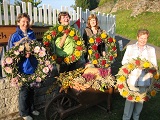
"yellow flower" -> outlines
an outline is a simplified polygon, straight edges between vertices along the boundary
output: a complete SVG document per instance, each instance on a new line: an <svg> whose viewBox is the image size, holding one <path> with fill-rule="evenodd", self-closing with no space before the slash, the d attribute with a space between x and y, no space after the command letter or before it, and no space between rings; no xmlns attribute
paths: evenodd
<svg viewBox="0 0 160 120"><path fill-rule="evenodd" d="M80 45L83 43L81 41L76 41L78 42L75 44Z"/></svg>
<svg viewBox="0 0 160 120"><path fill-rule="evenodd" d="M79 51L75 51L75 56L79 57L81 54L81 52Z"/></svg>
<svg viewBox="0 0 160 120"><path fill-rule="evenodd" d="M155 96L156 95L156 91L154 90L151 91L151 96Z"/></svg>
<svg viewBox="0 0 160 120"><path fill-rule="evenodd" d="M113 37L113 41L115 44L116 41Z"/></svg>
<svg viewBox="0 0 160 120"><path fill-rule="evenodd" d="M93 64L97 64L99 62L97 60L93 60L92 63Z"/></svg>
<svg viewBox="0 0 160 120"><path fill-rule="evenodd" d="M115 52L114 57L117 57L117 53L116 54Z"/></svg>
<svg viewBox="0 0 160 120"><path fill-rule="evenodd" d="M47 39L50 40L51 40L51 35L47 35Z"/></svg>
<svg viewBox="0 0 160 120"><path fill-rule="evenodd" d="M118 79L120 82L124 82L126 79L123 75L118 78Z"/></svg>
<svg viewBox="0 0 160 120"><path fill-rule="evenodd" d="M129 70L133 70L134 69L134 65L132 64L128 64L128 66L127 66Z"/></svg>
<svg viewBox="0 0 160 120"><path fill-rule="evenodd" d="M154 76L154 77L157 81L159 78L159 73L157 72Z"/></svg>
<svg viewBox="0 0 160 120"><path fill-rule="evenodd" d="M69 34L72 38L75 34L75 33L72 29Z"/></svg>
<svg viewBox="0 0 160 120"><path fill-rule="evenodd" d="M61 26L58 26L58 31L61 32L63 31L63 26L59 25Z"/></svg>
<svg viewBox="0 0 160 120"><path fill-rule="evenodd" d="M123 98L124 97L128 96L128 92L124 90L122 93Z"/></svg>
<svg viewBox="0 0 160 120"><path fill-rule="evenodd" d="M108 36L107 35L106 33L102 33L101 36L102 39L104 39Z"/></svg>
<svg viewBox="0 0 160 120"><path fill-rule="evenodd" d="M56 55L52 55L52 60L54 60L58 57Z"/></svg>
<svg viewBox="0 0 160 120"><path fill-rule="evenodd" d="M89 43L92 43L90 44L94 43L94 39L92 38L90 38L89 41Z"/></svg>
<svg viewBox="0 0 160 120"><path fill-rule="evenodd" d="M146 68L150 67L150 63L148 62L144 62L143 67Z"/></svg>
<svg viewBox="0 0 160 120"><path fill-rule="evenodd" d="M109 68L109 64L105 64L106 69L108 66Z"/></svg>
<svg viewBox="0 0 160 120"><path fill-rule="evenodd" d="M65 59L64 57L64 62L67 63L69 63L69 58L67 56Z"/></svg>
<svg viewBox="0 0 160 120"><path fill-rule="evenodd" d="M92 53L92 50L88 50L88 52L91 56Z"/></svg>
<svg viewBox="0 0 160 120"><path fill-rule="evenodd" d="M138 102L141 100L139 96L136 96L135 100Z"/></svg>

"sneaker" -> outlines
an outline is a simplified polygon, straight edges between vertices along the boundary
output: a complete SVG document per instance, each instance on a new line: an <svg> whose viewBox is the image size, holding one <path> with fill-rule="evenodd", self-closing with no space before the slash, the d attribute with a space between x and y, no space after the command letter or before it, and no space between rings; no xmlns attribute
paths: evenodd
<svg viewBox="0 0 160 120"><path fill-rule="evenodd" d="M38 110L37 112L36 110L32 112L33 115L38 116L40 114Z"/></svg>
<svg viewBox="0 0 160 120"><path fill-rule="evenodd" d="M34 119L30 116L26 116L22 118L25 120L32 120Z"/></svg>

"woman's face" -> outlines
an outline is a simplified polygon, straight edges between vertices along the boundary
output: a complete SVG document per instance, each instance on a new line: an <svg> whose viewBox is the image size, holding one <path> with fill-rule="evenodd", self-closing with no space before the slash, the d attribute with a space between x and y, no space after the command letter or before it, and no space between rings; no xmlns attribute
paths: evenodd
<svg viewBox="0 0 160 120"><path fill-rule="evenodd" d="M90 21L90 23L91 27L95 27L96 25L96 19L94 18L93 17Z"/></svg>
<svg viewBox="0 0 160 120"><path fill-rule="evenodd" d="M61 16L60 22L62 26L63 24L64 26L69 25L70 21L70 19L68 15L64 16Z"/></svg>
<svg viewBox="0 0 160 120"><path fill-rule="evenodd" d="M145 46L147 42L148 38L148 35L146 34L142 35L141 35L137 37L138 41L138 45L141 47Z"/></svg>
<svg viewBox="0 0 160 120"><path fill-rule="evenodd" d="M27 31L27 30L29 27L30 20L29 22L28 18L24 17L23 18L22 17L18 23L17 23L22 31L24 32Z"/></svg>

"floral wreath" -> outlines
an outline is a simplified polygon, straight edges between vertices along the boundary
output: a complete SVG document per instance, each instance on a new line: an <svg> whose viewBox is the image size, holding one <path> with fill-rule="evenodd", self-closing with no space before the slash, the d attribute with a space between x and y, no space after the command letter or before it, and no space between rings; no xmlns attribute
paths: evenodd
<svg viewBox="0 0 160 120"><path fill-rule="evenodd" d="M114 87L115 85L115 78L111 75L109 71L110 71L109 69L97 68L99 70L100 76L98 74L98 76L92 73L87 73L87 74L83 72L87 69L85 68L86 69L80 68L72 71L61 73L60 74L57 78L57 82L60 84L61 88L61 90L67 91L68 88L72 88L77 90L79 91L83 91L89 88L92 88L96 90L99 90L103 92L108 88L110 87Z"/></svg>
<svg viewBox="0 0 160 120"><path fill-rule="evenodd" d="M54 61L52 61L50 56L48 55L46 50L38 41L34 40L27 40L27 38L24 42L17 45L11 48L11 49L6 52L2 63L3 69L7 77L10 81L12 86L17 87L21 87L19 86L26 85L32 87L39 87L41 82L41 81L45 80L45 79L49 74L52 70L53 69L53 65ZM30 75L24 74L25 73L20 73L18 69L18 65L16 65L20 62L21 58L21 57L25 56L26 52L27 54L28 52L32 55L37 59L38 63L37 67L34 73Z"/></svg>
<svg viewBox="0 0 160 120"><path fill-rule="evenodd" d="M117 52L116 43L115 45L116 40L115 39L110 37L104 32L102 32L102 33L96 36L96 37L94 36L89 38L89 49L88 47L89 60L90 62L98 67L105 68L109 67L112 62L113 61L116 56L117 58ZM106 52L105 56L100 56L100 55L98 51L98 45L102 43L102 42L104 43L106 48L107 48L107 54Z"/></svg>
<svg viewBox="0 0 160 120"><path fill-rule="evenodd" d="M122 97L126 98L131 101L138 102L148 101L150 98L155 96L157 92L160 87L159 78L160 78L159 73L156 69L156 68L152 63L145 59L135 58L137 59L133 59L129 62L121 67L117 75L116 76L118 89ZM135 68L139 68L146 69L144 70L148 73L151 73L151 84L146 90L146 92L142 93L141 93L134 91L130 90L127 83L127 80L131 71L135 69Z"/></svg>
<svg viewBox="0 0 160 120"><path fill-rule="evenodd" d="M69 64L74 62L78 60L82 55L84 51L85 47L84 48L84 43L80 35L79 34L78 30L77 30L74 28L70 26L64 26L57 24L55 26L51 27L50 28L48 31L44 33L43 39L43 43L45 47L49 50L50 54L51 55L53 60L57 60L55 61L59 63L63 62ZM75 46L74 50L72 54L64 57L65 58L60 57L55 54L56 50L55 49L55 42L57 38L63 36L64 32L65 33L69 36L68 37L74 38L73 39Z"/></svg>

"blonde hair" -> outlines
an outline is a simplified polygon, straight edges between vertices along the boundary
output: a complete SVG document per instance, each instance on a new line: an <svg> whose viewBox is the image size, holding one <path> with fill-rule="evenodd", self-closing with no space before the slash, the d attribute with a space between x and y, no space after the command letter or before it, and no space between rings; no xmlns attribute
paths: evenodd
<svg viewBox="0 0 160 120"><path fill-rule="evenodd" d="M95 26L97 30L99 28L98 23L99 25L98 20L98 19L96 15L95 14L91 14L88 16L87 25L90 29L91 28L90 21L91 19L95 19L96 21L96 26Z"/></svg>

